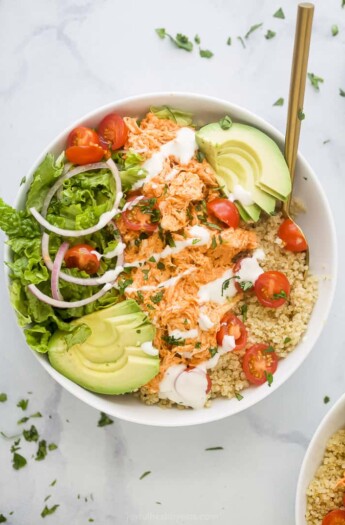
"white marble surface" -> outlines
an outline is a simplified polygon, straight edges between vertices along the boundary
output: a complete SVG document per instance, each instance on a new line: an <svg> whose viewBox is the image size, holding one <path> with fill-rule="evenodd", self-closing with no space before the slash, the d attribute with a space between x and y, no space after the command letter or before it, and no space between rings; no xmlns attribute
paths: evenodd
<svg viewBox="0 0 345 525"><path fill-rule="evenodd" d="M16 420L24 414L15 405L23 397L30 398L29 412L40 410L44 417L36 422L42 435L60 446L42 463L30 458L36 447L26 442L21 452L30 460L24 469L16 471L11 467L10 441L0 440L0 513L7 515L9 525L35 525L41 522L40 514L46 495L53 494L46 504L61 504L55 514L44 518L50 524L86 524L91 517L98 524L184 523L291 525L294 521L295 486L304 451L320 419L345 389L343 310L344 280L341 274L331 315L316 348L298 372L278 392L245 413L216 423L192 428L164 429L143 427L118 421L105 428L97 428L98 413L63 391L40 367L23 343L7 300L4 279L0 274L1 316L0 391L7 392L9 401L0 405L0 430L10 434L17 433ZM249 108L284 131L286 108L271 106L278 97L287 97L296 2L285 0L202 0L146 1L90 0L0 0L0 139L2 158L0 193L8 202L13 201L21 179L44 146L71 121L98 106L124 96L158 90L187 90L222 97ZM345 88L345 9L341 9L341 0L316 0L316 12L309 70L326 79L319 92L307 87L301 150L317 171L334 211L340 240L340 268L344 268L344 177L345 98L339 97L339 87ZM200 34L203 47L213 50L215 55L211 61L176 49L167 41L160 41L154 31L154 27L165 27L173 33ZM251 35L244 50L235 38L257 22L264 22L264 27ZM271 15L282 5L287 20L276 19ZM278 36L269 42L263 37L267 29L275 30ZM339 24L340 34L332 38L330 27L335 23ZM224 446L222 451L205 452L205 447ZM144 480L138 479L145 470L153 471ZM233 46L225 46L229 34L233 39ZM328 394L332 401L326 406L322 400ZM55 478L56 487L48 487Z"/></svg>

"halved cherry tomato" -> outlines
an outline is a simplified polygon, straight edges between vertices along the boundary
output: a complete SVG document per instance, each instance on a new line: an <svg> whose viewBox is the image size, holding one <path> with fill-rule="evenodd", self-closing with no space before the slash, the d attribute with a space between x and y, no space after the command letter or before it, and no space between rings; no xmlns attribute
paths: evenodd
<svg viewBox="0 0 345 525"><path fill-rule="evenodd" d="M276 308L281 306L285 303L289 296L291 288L290 284L285 274L277 271L268 271L261 274L254 284L254 289L259 302L264 306L272 308Z"/></svg>
<svg viewBox="0 0 345 525"><path fill-rule="evenodd" d="M247 350L244 356L242 366L247 379L252 384L257 385L261 385L267 381L270 374L274 374L277 369L278 363L277 354L271 350L270 346L266 344L255 344Z"/></svg>
<svg viewBox="0 0 345 525"><path fill-rule="evenodd" d="M249 287L244 290L243 289L237 279L234 279L234 284L237 291L241 293L245 291L248 292L253 292L254 288L254 285L253 285ZM233 269L233 275L236 276L240 270L241 266L242 259L240 259L234 264ZM246 284L250 285L249 281L248 283L247 281Z"/></svg>
<svg viewBox="0 0 345 525"><path fill-rule="evenodd" d="M337 509L330 512L323 518L322 525L345 525L345 510Z"/></svg>
<svg viewBox="0 0 345 525"><path fill-rule="evenodd" d="M152 232L156 231L158 227L156 223L151 223L151 215L142 211L146 204L150 204L150 199L144 198L131 208L126 209L122 214L122 218L125 225L128 230L137 231L141 231ZM128 203L138 198L137 196L132 196L127 200L127 204Z"/></svg>
<svg viewBox="0 0 345 525"><path fill-rule="evenodd" d="M100 161L106 153L105 149L101 146L98 134L90 128L84 126L80 126L73 129L69 135L67 140L66 155L67 159L74 164L83 165Z"/></svg>
<svg viewBox="0 0 345 525"><path fill-rule="evenodd" d="M100 266L100 262L97 256L94 252L94 248L86 244L80 244L72 247L67 251L64 258L66 266L69 268L76 268L89 274L93 274L97 272Z"/></svg>
<svg viewBox="0 0 345 525"><path fill-rule="evenodd" d="M247 331L245 326L241 320L233 314L231 312L227 312L223 317L221 321L220 328L217 334L217 343L221 346L225 335L229 335L234 336L235 342L236 343L235 350L242 350L245 346L247 342Z"/></svg>
<svg viewBox="0 0 345 525"><path fill-rule="evenodd" d="M215 199L207 203L207 210L209 214L214 215L218 219L226 224L230 227L235 228L239 227L240 216L237 208L235 204L229 200L224 198L215 198Z"/></svg>
<svg viewBox="0 0 345 525"><path fill-rule="evenodd" d="M278 229L278 237L283 240L285 249L294 252L301 252L306 251L308 247L307 242L302 232L298 226L290 219L285 219Z"/></svg>
<svg viewBox="0 0 345 525"><path fill-rule="evenodd" d="M114 113L106 116L101 122L98 127L98 131L102 142L106 144L112 150L116 150L122 147L125 143L127 139L128 133L128 129L122 117Z"/></svg>

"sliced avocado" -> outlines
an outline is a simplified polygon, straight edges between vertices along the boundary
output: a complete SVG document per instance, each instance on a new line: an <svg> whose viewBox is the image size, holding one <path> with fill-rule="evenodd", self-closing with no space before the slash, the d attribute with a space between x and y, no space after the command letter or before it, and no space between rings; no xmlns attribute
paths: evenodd
<svg viewBox="0 0 345 525"><path fill-rule="evenodd" d="M48 354L51 365L66 377L87 389L97 393L110 394L121 394L133 391L151 380L159 372L159 358L151 356L142 351L141 344L153 340L156 330L134 300L127 300L110 307L85 316L71 323L75 325L82 324L89 326L92 332L85 342L76 344L69 348L65 340L66 333L58 330L52 337L49 343Z"/></svg>
<svg viewBox="0 0 345 525"><path fill-rule="evenodd" d="M234 122L229 129L222 129L219 123L213 123L205 126L196 133L196 139L199 147L216 172L225 182L230 192L234 190L235 184L238 184L251 193L253 201L263 210L267 213L273 213L275 206L275 199L286 200L291 191L291 180L288 168L283 155L275 142L264 133L254 127ZM254 221L259 212L251 213L242 203L241 207Z"/></svg>

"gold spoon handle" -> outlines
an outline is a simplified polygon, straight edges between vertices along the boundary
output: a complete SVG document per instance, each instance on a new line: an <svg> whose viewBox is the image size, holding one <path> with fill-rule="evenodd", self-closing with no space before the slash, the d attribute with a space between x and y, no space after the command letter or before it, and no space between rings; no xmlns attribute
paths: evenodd
<svg viewBox="0 0 345 525"><path fill-rule="evenodd" d="M314 10L314 5L310 3L300 3L298 8L294 47L291 75L288 112L285 142L285 158L290 172L292 184L294 179L301 124L301 112L303 108L309 51ZM290 197L284 204L283 209L288 215L291 198L291 194Z"/></svg>

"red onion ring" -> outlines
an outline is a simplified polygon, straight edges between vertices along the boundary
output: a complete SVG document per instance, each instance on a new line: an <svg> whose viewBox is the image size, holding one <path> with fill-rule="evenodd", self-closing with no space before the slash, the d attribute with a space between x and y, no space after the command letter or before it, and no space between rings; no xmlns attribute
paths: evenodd
<svg viewBox="0 0 345 525"><path fill-rule="evenodd" d="M39 290L36 286L32 284L28 285L28 290L39 300L56 308L77 308L91 303L97 300L103 296L107 292L111 289L113 285L108 282L100 291L88 298L82 300L69 302L57 300L48 296Z"/></svg>
<svg viewBox="0 0 345 525"><path fill-rule="evenodd" d="M57 252L54 262L51 275L51 286L52 296L54 300L63 301L63 298L59 290L59 277L62 263L65 255L69 247L67 242L62 243Z"/></svg>

